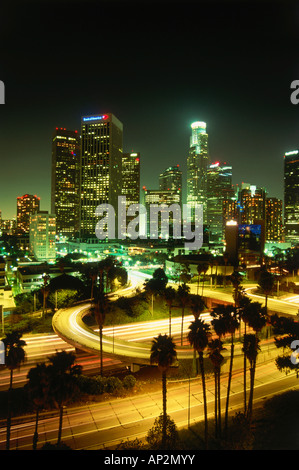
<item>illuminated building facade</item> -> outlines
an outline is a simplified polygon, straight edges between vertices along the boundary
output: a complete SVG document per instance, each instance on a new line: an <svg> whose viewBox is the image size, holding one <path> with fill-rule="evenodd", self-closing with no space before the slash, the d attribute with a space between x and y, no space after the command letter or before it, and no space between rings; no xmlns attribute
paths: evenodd
<svg viewBox="0 0 299 470"><path fill-rule="evenodd" d="M239 194L240 208L240 222L243 224L254 224L256 220L265 220L265 212L266 190L263 188L257 188L256 186L245 183L243 183Z"/></svg>
<svg viewBox="0 0 299 470"><path fill-rule="evenodd" d="M161 235L161 214L169 215L169 236L171 237L172 233L173 219L173 215L171 211L161 209L161 213L159 214L158 225L158 232L154 232L151 230L150 223L151 218L150 211L150 205L161 205L163 204L169 207L170 205L175 204L180 205L181 197L181 192L177 190L147 190L144 186L143 191L142 205L143 203L145 207L147 214L147 234L152 238L159 238Z"/></svg>
<svg viewBox="0 0 299 470"><path fill-rule="evenodd" d="M40 198L35 195L26 194L17 198L17 233L20 235L27 233L29 233L30 221L30 215L34 213L40 209Z"/></svg>
<svg viewBox="0 0 299 470"><path fill-rule="evenodd" d="M121 187L122 183L121 178L122 158L123 136L123 124L112 114L107 114L103 115L98 115L82 117L81 124L81 149L80 172L80 190L81 194L80 209L80 234L81 238L91 238L95 237L95 230L98 218L95 214L96 209L98 205L108 203L114 207L117 215L118 197L122 194Z"/></svg>
<svg viewBox="0 0 299 470"><path fill-rule="evenodd" d="M287 241L298 243L299 241L299 150L296 150L285 153L284 158L284 217L285 239Z"/></svg>
<svg viewBox="0 0 299 470"><path fill-rule="evenodd" d="M283 204L281 199L275 198L266 198L266 218L265 235L266 241L281 241L283 232L282 215L282 210Z"/></svg>
<svg viewBox="0 0 299 470"><path fill-rule="evenodd" d="M216 162L208 166L207 175L207 223L210 236L210 241L217 242L222 242L224 239L224 231L225 227L224 222L223 202L233 197L234 193L232 186L232 167L224 163Z"/></svg>
<svg viewBox="0 0 299 470"><path fill-rule="evenodd" d="M190 139L190 143L189 154L187 160L187 203L191 208L198 204L203 204L203 223L207 224L207 171L209 158L208 155L208 135L206 131L206 122L193 122L191 125L192 133Z"/></svg>
<svg viewBox="0 0 299 470"><path fill-rule="evenodd" d="M52 145L52 168L51 191L51 212L56 215L56 229L57 235L61 235L70 237L76 235L79 230L79 217L80 187L79 182L80 142L80 138L77 131L68 130L64 128L56 128L53 134Z"/></svg>
<svg viewBox="0 0 299 470"><path fill-rule="evenodd" d="M129 205L134 204L138 204L140 201L140 153L134 153L124 153L122 156L122 195L126 197L126 210Z"/></svg>
<svg viewBox="0 0 299 470"><path fill-rule="evenodd" d="M160 174L159 179L159 189L163 191L168 190L175 190L180 192L181 196L182 194L182 172L179 167L179 165L175 166L172 166L166 169L165 170L164 172ZM181 199L180 204L182 203L182 195Z"/></svg>
<svg viewBox="0 0 299 470"><path fill-rule="evenodd" d="M55 261L56 257L56 245L55 241L56 233L56 219L54 214L49 214L48 211L40 211L30 216L30 229L29 236L30 250L31 254L35 257L36 261Z"/></svg>

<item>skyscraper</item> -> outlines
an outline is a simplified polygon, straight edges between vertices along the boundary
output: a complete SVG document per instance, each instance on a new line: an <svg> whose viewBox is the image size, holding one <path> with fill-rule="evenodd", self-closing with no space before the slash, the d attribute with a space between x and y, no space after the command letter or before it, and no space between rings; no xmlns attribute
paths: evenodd
<svg viewBox="0 0 299 470"><path fill-rule="evenodd" d="M240 200L240 222L243 224L254 224L256 220L265 220L265 212L266 192L265 188L258 188L254 185L251 185L246 183L242 183L242 187L239 194Z"/></svg>
<svg viewBox="0 0 299 470"><path fill-rule="evenodd" d="M20 235L24 234L29 233L30 223L30 215L33 214L40 209L40 198L35 195L24 194L26 195L17 197L17 233Z"/></svg>
<svg viewBox="0 0 299 470"><path fill-rule="evenodd" d="M134 153L124 153L122 156L122 195L126 196L126 208L131 204L138 204L140 201L140 153Z"/></svg>
<svg viewBox="0 0 299 470"><path fill-rule="evenodd" d="M147 189L143 187L142 203L143 203L146 209L147 215L147 235L151 238L159 238L161 235L161 218L162 216L167 218L169 222L169 236L171 237L173 234L173 226L174 216L171 210L169 213L167 208L173 204L180 205L181 196L180 191L176 190L153 190ZM157 231L152 231L151 220L151 207L158 206L167 205L166 209L162 207L158 215L158 222Z"/></svg>
<svg viewBox="0 0 299 470"><path fill-rule="evenodd" d="M164 191L167 190L174 190L179 191L181 195L182 193L182 172L179 167L179 165L175 165L177 166L173 166L169 167L162 172L159 177L159 189ZM183 201L180 201L180 205L181 203Z"/></svg>
<svg viewBox="0 0 299 470"><path fill-rule="evenodd" d="M224 231L225 227L224 220L224 202L235 195L232 186L232 167L224 163L216 162L208 166L207 175L207 222L209 229L210 241L219 242L223 241L225 235Z"/></svg>
<svg viewBox="0 0 299 470"><path fill-rule="evenodd" d="M34 256L37 261L55 261L56 257L56 245L55 241L56 231L56 223L54 214L49 214L48 211L39 211L30 216L30 231L29 235L30 249L31 252Z"/></svg>
<svg viewBox="0 0 299 470"><path fill-rule="evenodd" d="M281 199L270 197L272 198L266 198L266 218L265 233L265 237L267 241L277 241L281 240L282 234L282 208L283 204Z"/></svg>
<svg viewBox="0 0 299 470"><path fill-rule="evenodd" d="M121 196L121 178L123 135L123 124L111 113L109 114L88 116L82 117L81 124L81 150L80 173L81 209L80 212L80 233L82 238L86 238L95 237L95 230L98 218L95 214L96 209L98 205L108 203L112 205L117 213L118 196Z"/></svg>
<svg viewBox="0 0 299 470"><path fill-rule="evenodd" d="M80 188L79 182L80 142L80 138L77 131L67 130L64 128L56 128L53 134L52 145L52 169L51 192L51 212L56 215L56 230L57 234L67 236L74 236L79 230L79 208L80 196L79 192Z"/></svg>
<svg viewBox="0 0 299 470"><path fill-rule="evenodd" d="M299 241L299 150L296 150L285 153L284 158L284 214L285 236L286 241L297 242Z"/></svg>
<svg viewBox="0 0 299 470"><path fill-rule="evenodd" d="M207 224L207 182L208 152L208 135L206 132L206 122L193 122L191 125L192 133L190 139L190 143L189 154L187 160L187 203L190 207L194 207L197 204L203 204L203 223Z"/></svg>

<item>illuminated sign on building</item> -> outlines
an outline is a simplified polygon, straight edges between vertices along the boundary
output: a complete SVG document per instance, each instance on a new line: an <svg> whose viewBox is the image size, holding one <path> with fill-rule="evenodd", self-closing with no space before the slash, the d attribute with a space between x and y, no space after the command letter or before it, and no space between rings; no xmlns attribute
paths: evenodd
<svg viewBox="0 0 299 470"><path fill-rule="evenodd" d="M107 115L104 115L100 116L95 116L87 117L83 117L83 121L91 121L98 120L107 119L108 116Z"/></svg>

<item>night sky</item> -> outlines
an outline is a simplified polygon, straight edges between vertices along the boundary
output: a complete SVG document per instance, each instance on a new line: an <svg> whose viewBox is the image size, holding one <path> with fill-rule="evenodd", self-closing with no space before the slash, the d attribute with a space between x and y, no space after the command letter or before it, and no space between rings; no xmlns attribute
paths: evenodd
<svg viewBox="0 0 299 470"><path fill-rule="evenodd" d="M0 79L5 82L7 104L0 106L0 148L1 162L0 207L3 219L16 216L16 197L28 193L41 196L41 210L50 210L51 172L51 137L56 126L80 130L81 115L112 113L124 124L124 152L135 151L141 153L141 184L153 189L158 187L158 176L167 166L180 164L186 182L186 165L192 121L206 121L211 161L222 160L233 165L233 184L245 182L266 187L269 196L283 198L283 154L299 147L299 107L290 102L291 82L299 78L299 4L287 2L186 2L153 2L48 1L28 1L1 6L0 32Z"/></svg>

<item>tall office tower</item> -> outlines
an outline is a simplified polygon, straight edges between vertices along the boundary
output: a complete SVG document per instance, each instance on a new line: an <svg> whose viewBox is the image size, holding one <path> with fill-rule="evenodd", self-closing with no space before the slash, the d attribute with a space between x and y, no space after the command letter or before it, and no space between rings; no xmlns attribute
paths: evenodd
<svg viewBox="0 0 299 470"><path fill-rule="evenodd" d="M82 238L92 238L96 236L95 231L96 225L99 219L95 213L97 206L107 203L113 206L116 216L116 228L117 226L117 216L118 198L121 194L121 187L122 183L121 178L123 135L123 124L111 113L109 114L88 116L82 117L81 124L81 151L80 174L81 196L80 219L80 233Z"/></svg>
<svg viewBox="0 0 299 470"><path fill-rule="evenodd" d="M80 187L79 182L80 142L80 138L77 131L68 130L64 128L56 128L53 134L52 145L52 168L51 191L51 212L56 215L56 234L70 237L75 235L79 230L79 217Z"/></svg>
<svg viewBox="0 0 299 470"><path fill-rule="evenodd" d="M124 153L122 156L122 195L126 197L126 210L129 205L134 204L140 204L140 153Z"/></svg>
<svg viewBox="0 0 299 470"><path fill-rule="evenodd" d="M256 220L265 220L265 212L266 190L263 188L257 188L256 186L245 183L243 183L239 194L240 200L240 219L241 224L254 224Z"/></svg>
<svg viewBox="0 0 299 470"><path fill-rule="evenodd" d="M288 241L298 243L299 239L299 149L285 153L284 159L284 216L285 236L285 240Z"/></svg>
<svg viewBox="0 0 299 470"><path fill-rule="evenodd" d="M207 224L207 182L208 152L208 135L206 132L206 122L193 122L191 125L192 133L190 139L190 143L189 154L187 160L187 203L191 208L198 204L203 204L203 223Z"/></svg>
<svg viewBox="0 0 299 470"><path fill-rule="evenodd" d="M17 233L20 235L25 233L29 233L30 215L34 213L40 209L40 198L35 195L24 194L26 195L17 197Z"/></svg>
<svg viewBox="0 0 299 470"><path fill-rule="evenodd" d="M144 186L143 189L142 204L145 206L147 214L147 233L150 238L157 238L161 237L161 217L168 218L169 226L169 236L171 237L173 234L173 213L167 209L162 208L159 214L158 220L157 231L153 231L150 224L151 220L151 214L150 209L151 205L158 205L158 206L163 204L169 207L173 204L180 205L181 197L180 191L176 190L147 190ZM181 225L180 228L181 231Z"/></svg>
<svg viewBox="0 0 299 470"><path fill-rule="evenodd" d="M224 241L225 235L224 231L225 229L223 207L224 201L233 197L234 193L232 186L232 167L224 163L216 162L208 166L207 175L207 221L210 238L210 241L216 242L220 242Z"/></svg>
<svg viewBox="0 0 299 470"><path fill-rule="evenodd" d="M49 214L48 211L40 211L30 216L30 230L29 235L30 251L34 256L37 261L55 261L56 257L56 245L55 241L56 233L56 222L54 214Z"/></svg>
<svg viewBox="0 0 299 470"><path fill-rule="evenodd" d="M265 225L265 239L268 241L277 241L281 240L282 236L282 227L283 229L282 220L282 208L283 204L281 199L275 198L266 198L266 216L265 220L266 224Z"/></svg>
<svg viewBox="0 0 299 470"><path fill-rule="evenodd" d="M164 172L160 174L159 179L159 189L164 191L165 190L175 190L180 192L181 196L181 200L180 205L182 202L182 172L179 167L179 165L175 165L177 166L172 166L164 170Z"/></svg>

